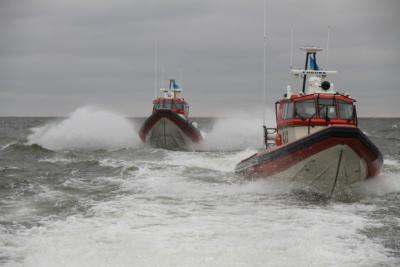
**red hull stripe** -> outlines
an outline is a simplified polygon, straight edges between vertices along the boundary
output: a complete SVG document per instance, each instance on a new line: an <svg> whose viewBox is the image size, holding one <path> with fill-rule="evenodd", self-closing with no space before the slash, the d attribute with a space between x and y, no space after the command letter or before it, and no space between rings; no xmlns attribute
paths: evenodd
<svg viewBox="0 0 400 267"><path fill-rule="evenodd" d="M182 132L186 134L192 141L196 143L202 140L201 132L196 128L189 122L174 112L170 110L156 110L150 117L146 119L139 133L139 135L142 141L145 142L147 134L149 133L152 128L159 120L164 118L169 120L182 130Z"/></svg>
<svg viewBox="0 0 400 267"><path fill-rule="evenodd" d="M377 175L382 167L383 161L382 155L376 146L370 141L368 137L357 128L332 126L313 134L286 145L282 146L256 154L238 164L236 168L237 172L249 175L263 173L267 175L272 175L286 170L306 158L337 145L346 145L353 149L358 155L366 161L368 170L367 177L372 177Z"/></svg>
<svg viewBox="0 0 400 267"><path fill-rule="evenodd" d="M355 126L355 121L351 120L345 120L333 119L327 120L318 118L312 119L306 119L304 120L300 119L280 120L277 127L280 128L286 127L301 126L305 127L312 126L318 126L339 125L344 125Z"/></svg>

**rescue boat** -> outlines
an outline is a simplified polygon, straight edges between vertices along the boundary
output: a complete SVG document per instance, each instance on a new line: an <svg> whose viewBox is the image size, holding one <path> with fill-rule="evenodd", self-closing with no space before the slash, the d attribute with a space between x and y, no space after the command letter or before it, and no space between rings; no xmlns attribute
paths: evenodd
<svg viewBox="0 0 400 267"><path fill-rule="evenodd" d="M275 103L276 123L276 128L268 128L264 126L264 138L265 148L237 164L235 171L240 174L252 177L267 177L280 180L285 179L306 190L329 195L340 192L348 191L354 184L375 176L379 173L383 163L382 154L367 136L358 128L358 124L355 100L347 93L341 93L334 89L334 84L327 79L328 75L336 73L336 71L321 70L316 61L316 54L323 49L314 46L302 47L306 54L305 69L291 69L290 72L296 76L302 78L302 91L294 93L289 85L283 98ZM272 134L276 138L271 138Z"/></svg>
<svg viewBox="0 0 400 267"><path fill-rule="evenodd" d="M149 144L153 147L174 150L184 150L191 149L193 145L201 141L202 137L196 122L192 122L189 118L189 105L182 96L182 88L176 83L175 79L169 79L169 88L164 88L160 89L163 93L163 97L156 98L153 102L153 110L151 116L146 119L140 130L139 135L142 141Z"/></svg>

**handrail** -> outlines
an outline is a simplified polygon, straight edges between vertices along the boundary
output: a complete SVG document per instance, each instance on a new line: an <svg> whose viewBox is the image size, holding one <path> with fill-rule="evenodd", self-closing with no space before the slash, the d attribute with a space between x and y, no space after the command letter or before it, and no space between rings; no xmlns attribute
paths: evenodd
<svg viewBox="0 0 400 267"><path fill-rule="evenodd" d="M263 124L264 136L264 142L266 149L267 149L272 146L268 143L268 135L271 134L277 133L277 128L271 128L267 127L264 125Z"/></svg>

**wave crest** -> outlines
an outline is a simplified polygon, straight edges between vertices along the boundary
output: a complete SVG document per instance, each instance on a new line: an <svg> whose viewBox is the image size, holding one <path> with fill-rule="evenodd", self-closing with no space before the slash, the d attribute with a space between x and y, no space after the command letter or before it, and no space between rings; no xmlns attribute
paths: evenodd
<svg viewBox="0 0 400 267"><path fill-rule="evenodd" d="M54 150L71 149L87 149L91 150L98 149L117 149L131 147L135 147L139 142L137 134L132 123L127 119L120 115L94 107L82 107L71 113L69 117L59 122L55 122L49 123L43 126L31 129L32 134L28 136L28 144L38 144L43 147Z"/></svg>

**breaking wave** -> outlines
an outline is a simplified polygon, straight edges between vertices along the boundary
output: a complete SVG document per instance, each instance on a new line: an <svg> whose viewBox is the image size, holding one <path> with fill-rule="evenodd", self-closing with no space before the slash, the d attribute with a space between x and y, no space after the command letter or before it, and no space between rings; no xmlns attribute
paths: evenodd
<svg viewBox="0 0 400 267"><path fill-rule="evenodd" d="M71 113L68 118L59 122L55 122L49 123L43 126L31 129L32 134L28 136L28 144L38 144L45 148L54 150L71 149L87 149L91 150L98 149L115 149L135 147L139 144L139 139L132 123L124 117L115 113L94 107L82 107Z"/></svg>

